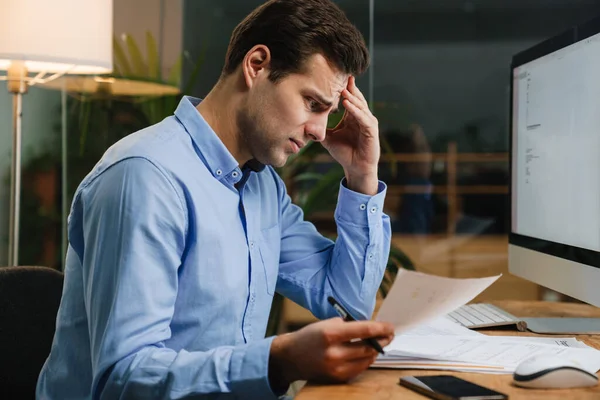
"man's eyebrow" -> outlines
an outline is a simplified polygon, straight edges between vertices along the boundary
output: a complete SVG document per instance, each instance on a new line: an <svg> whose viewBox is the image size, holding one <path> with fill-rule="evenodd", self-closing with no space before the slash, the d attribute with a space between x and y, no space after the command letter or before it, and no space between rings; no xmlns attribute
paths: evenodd
<svg viewBox="0 0 600 400"><path fill-rule="evenodd" d="M307 93L308 96L313 97L316 101L325 106L328 108L332 106L333 102L330 100L328 100L323 97L318 93L312 90L308 90ZM330 111L330 114L334 114L338 112L339 112L339 107L336 107L334 110Z"/></svg>

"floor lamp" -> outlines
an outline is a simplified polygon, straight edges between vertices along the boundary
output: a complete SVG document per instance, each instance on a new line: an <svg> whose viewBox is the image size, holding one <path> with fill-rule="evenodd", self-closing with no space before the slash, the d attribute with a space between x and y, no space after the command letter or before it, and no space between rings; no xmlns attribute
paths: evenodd
<svg viewBox="0 0 600 400"><path fill-rule="evenodd" d="M113 0L0 0L0 70L7 70L6 75L0 78L7 81L8 91L13 94L13 135L11 177L9 237L9 266L18 266L20 197L21 187L21 131L22 99L29 86L50 81L66 74L98 74L110 72L112 68L112 42Z"/></svg>

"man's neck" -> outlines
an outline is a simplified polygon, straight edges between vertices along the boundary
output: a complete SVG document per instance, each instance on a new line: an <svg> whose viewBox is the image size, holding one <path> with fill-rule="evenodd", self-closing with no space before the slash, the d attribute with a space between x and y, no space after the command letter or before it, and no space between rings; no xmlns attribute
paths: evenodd
<svg viewBox="0 0 600 400"><path fill-rule="evenodd" d="M236 111L241 104L242 98L241 92L237 90L236 85L235 78L232 76L228 78L220 80L199 105L196 108L208 124L213 130L240 165L244 165L250 158L243 147L243 143L237 123L236 115Z"/></svg>

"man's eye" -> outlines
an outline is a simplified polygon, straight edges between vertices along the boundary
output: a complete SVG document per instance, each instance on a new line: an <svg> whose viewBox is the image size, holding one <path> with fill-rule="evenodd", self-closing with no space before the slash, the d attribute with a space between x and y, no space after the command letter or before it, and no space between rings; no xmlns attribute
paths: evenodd
<svg viewBox="0 0 600 400"><path fill-rule="evenodd" d="M320 103L317 102L317 101L310 99L308 99L308 105L311 111L319 111L320 109Z"/></svg>

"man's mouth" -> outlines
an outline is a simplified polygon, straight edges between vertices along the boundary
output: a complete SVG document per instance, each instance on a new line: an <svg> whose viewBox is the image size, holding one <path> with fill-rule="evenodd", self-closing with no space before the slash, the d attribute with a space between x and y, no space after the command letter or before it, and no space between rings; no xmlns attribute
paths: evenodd
<svg viewBox="0 0 600 400"><path fill-rule="evenodd" d="M300 150L304 145L304 144L293 139L290 139L291 144L293 153L297 154Z"/></svg>

